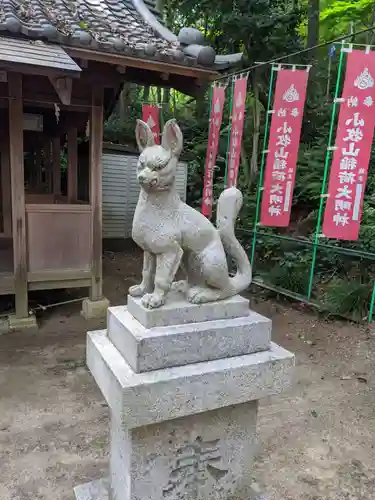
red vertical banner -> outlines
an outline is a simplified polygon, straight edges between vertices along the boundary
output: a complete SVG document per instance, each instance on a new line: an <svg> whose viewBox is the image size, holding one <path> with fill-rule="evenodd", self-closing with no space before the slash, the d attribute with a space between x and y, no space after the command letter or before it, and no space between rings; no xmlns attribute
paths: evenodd
<svg viewBox="0 0 375 500"><path fill-rule="evenodd" d="M155 144L160 144L160 130L159 109L159 105L150 105L142 104L142 121L148 124L154 136Z"/></svg>
<svg viewBox="0 0 375 500"><path fill-rule="evenodd" d="M241 147L243 132L245 111L248 75L235 79L232 101L232 110L231 131L229 148L226 181L226 187L236 186L240 161Z"/></svg>
<svg viewBox="0 0 375 500"><path fill-rule="evenodd" d="M363 200L371 152L375 121L375 52L364 52L357 49L348 54L346 72L342 95L332 163L329 180L327 201L324 216L322 231L326 237L347 240L358 240L363 204Z"/></svg>
<svg viewBox="0 0 375 500"><path fill-rule="evenodd" d="M308 78L308 68L301 70L283 69L279 70L276 84L266 164L260 221L264 226L285 227L289 226L299 145Z"/></svg>
<svg viewBox="0 0 375 500"><path fill-rule="evenodd" d="M210 218L212 214L213 196L213 177L215 164L218 150L223 112L225 97L225 86L219 86L215 85L212 90L211 110L209 124L209 133L208 142L205 165L205 172L202 203L202 214Z"/></svg>

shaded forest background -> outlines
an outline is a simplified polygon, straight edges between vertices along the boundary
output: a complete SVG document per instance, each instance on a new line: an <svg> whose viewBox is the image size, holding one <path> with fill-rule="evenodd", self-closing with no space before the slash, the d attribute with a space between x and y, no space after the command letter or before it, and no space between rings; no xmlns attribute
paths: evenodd
<svg viewBox="0 0 375 500"><path fill-rule="evenodd" d="M243 51L243 68L248 67L259 61L266 61L321 44L342 36L348 36L346 42L375 45L375 29L359 35L354 33L375 25L375 2L371 0L218 0L159 0L158 6L166 25L176 33L184 26L199 28L219 54ZM312 261L312 244L319 206L333 97L337 74L339 47L329 44L284 60L282 62L313 65L310 75L300 148L290 227L283 231L268 228L258 236L256 251L255 270L259 282L288 290L291 296L306 296ZM318 248L311 299L330 311L360 320L368 318L375 274L374 238L375 234L375 154L372 154L359 241L353 243L325 240L324 245ZM203 186L204 164L208 133L209 95L208 90L194 98L170 89L150 88L129 84L124 87L117 108L105 125L105 140L134 146L134 131L135 119L140 117L142 101L162 104L162 122L174 116L178 120L184 135L184 158L188 163L188 203L200 209ZM270 64L250 71L249 78L244 136L242 148L239 185L244 195L244 205L240 215L239 234L244 245L250 250L253 234L257 189L270 75ZM215 199L223 189L228 129L229 105L229 93L228 89L215 176Z"/></svg>

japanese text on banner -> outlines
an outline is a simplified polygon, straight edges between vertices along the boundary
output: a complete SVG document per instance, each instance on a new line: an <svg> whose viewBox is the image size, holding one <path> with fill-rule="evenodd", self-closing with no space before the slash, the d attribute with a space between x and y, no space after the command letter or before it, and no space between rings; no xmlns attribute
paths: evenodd
<svg viewBox="0 0 375 500"><path fill-rule="evenodd" d="M279 70L277 78L274 101L274 109L272 117L267 156L260 220L263 225L268 226L285 227L289 225L300 137L308 77L308 70Z"/></svg>
<svg viewBox="0 0 375 500"><path fill-rule="evenodd" d="M147 105L143 104L142 107L142 120L147 123L151 130L154 136L155 144L160 144L160 134L159 111L159 105Z"/></svg>
<svg viewBox="0 0 375 500"><path fill-rule="evenodd" d="M227 168L226 187L236 186L237 182L238 172L240 160L245 111L247 85L248 75L236 79L232 98L233 100L232 112L231 129L230 142L229 146Z"/></svg>
<svg viewBox="0 0 375 500"><path fill-rule="evenodd" d="M354 50L348 54L346 73L338 122L335 145L328 187L328 194L322 229L324 235L330 238L346 240L358 240L367 174L370 159L375 120L375 52L366 53L358 50Z"/></svg>
<svg viewBox="0 0 375 500"><path fill-rule="evenodd" d="M202 202L202 214L208 217L212 216L213 194L213 177L219 142L225 96L225 86L214 86L212 92L211 110L210 117L208 143L206 156L204 184Z"/></svg>

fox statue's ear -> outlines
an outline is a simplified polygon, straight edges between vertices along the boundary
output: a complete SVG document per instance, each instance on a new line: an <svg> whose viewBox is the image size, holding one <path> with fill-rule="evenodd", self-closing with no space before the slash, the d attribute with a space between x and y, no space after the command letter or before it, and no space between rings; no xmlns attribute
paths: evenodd
<svg viewBox="0 0 375 500"><path fill-rule="evenodd" d="M136 128L135 132L136 140L140 153L146 148L155 145L155 142L153 134L150 128L147 123L146 123L141 120L137 119Z"/></svg>
<svg viewBox="0 0 375 500"><path fill-rule="evenodd" d="M183 138L182 133L175 119L171 119L165 124L162 136L162 147L167 150L171 151L174 156L179 156L182 150L183 144Z"/></svg>

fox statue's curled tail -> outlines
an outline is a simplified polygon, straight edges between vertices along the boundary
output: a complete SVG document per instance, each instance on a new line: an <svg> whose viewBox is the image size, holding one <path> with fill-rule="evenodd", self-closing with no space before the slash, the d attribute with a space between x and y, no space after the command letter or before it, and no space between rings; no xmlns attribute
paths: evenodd
<svg viewBox="0 0 375 500"><path fill-rule="evenodd" d="M229 257L235 261L237 271L234 277L230 278L230 283L236 293L243 291L251 284L252 278L252 269L247 254L235 236L235 226L237 217L243 203L243 197L241 191L235 187L230 187L222 192L218 200L217 211L216 226L223 244L225 250Z"/></svg>

